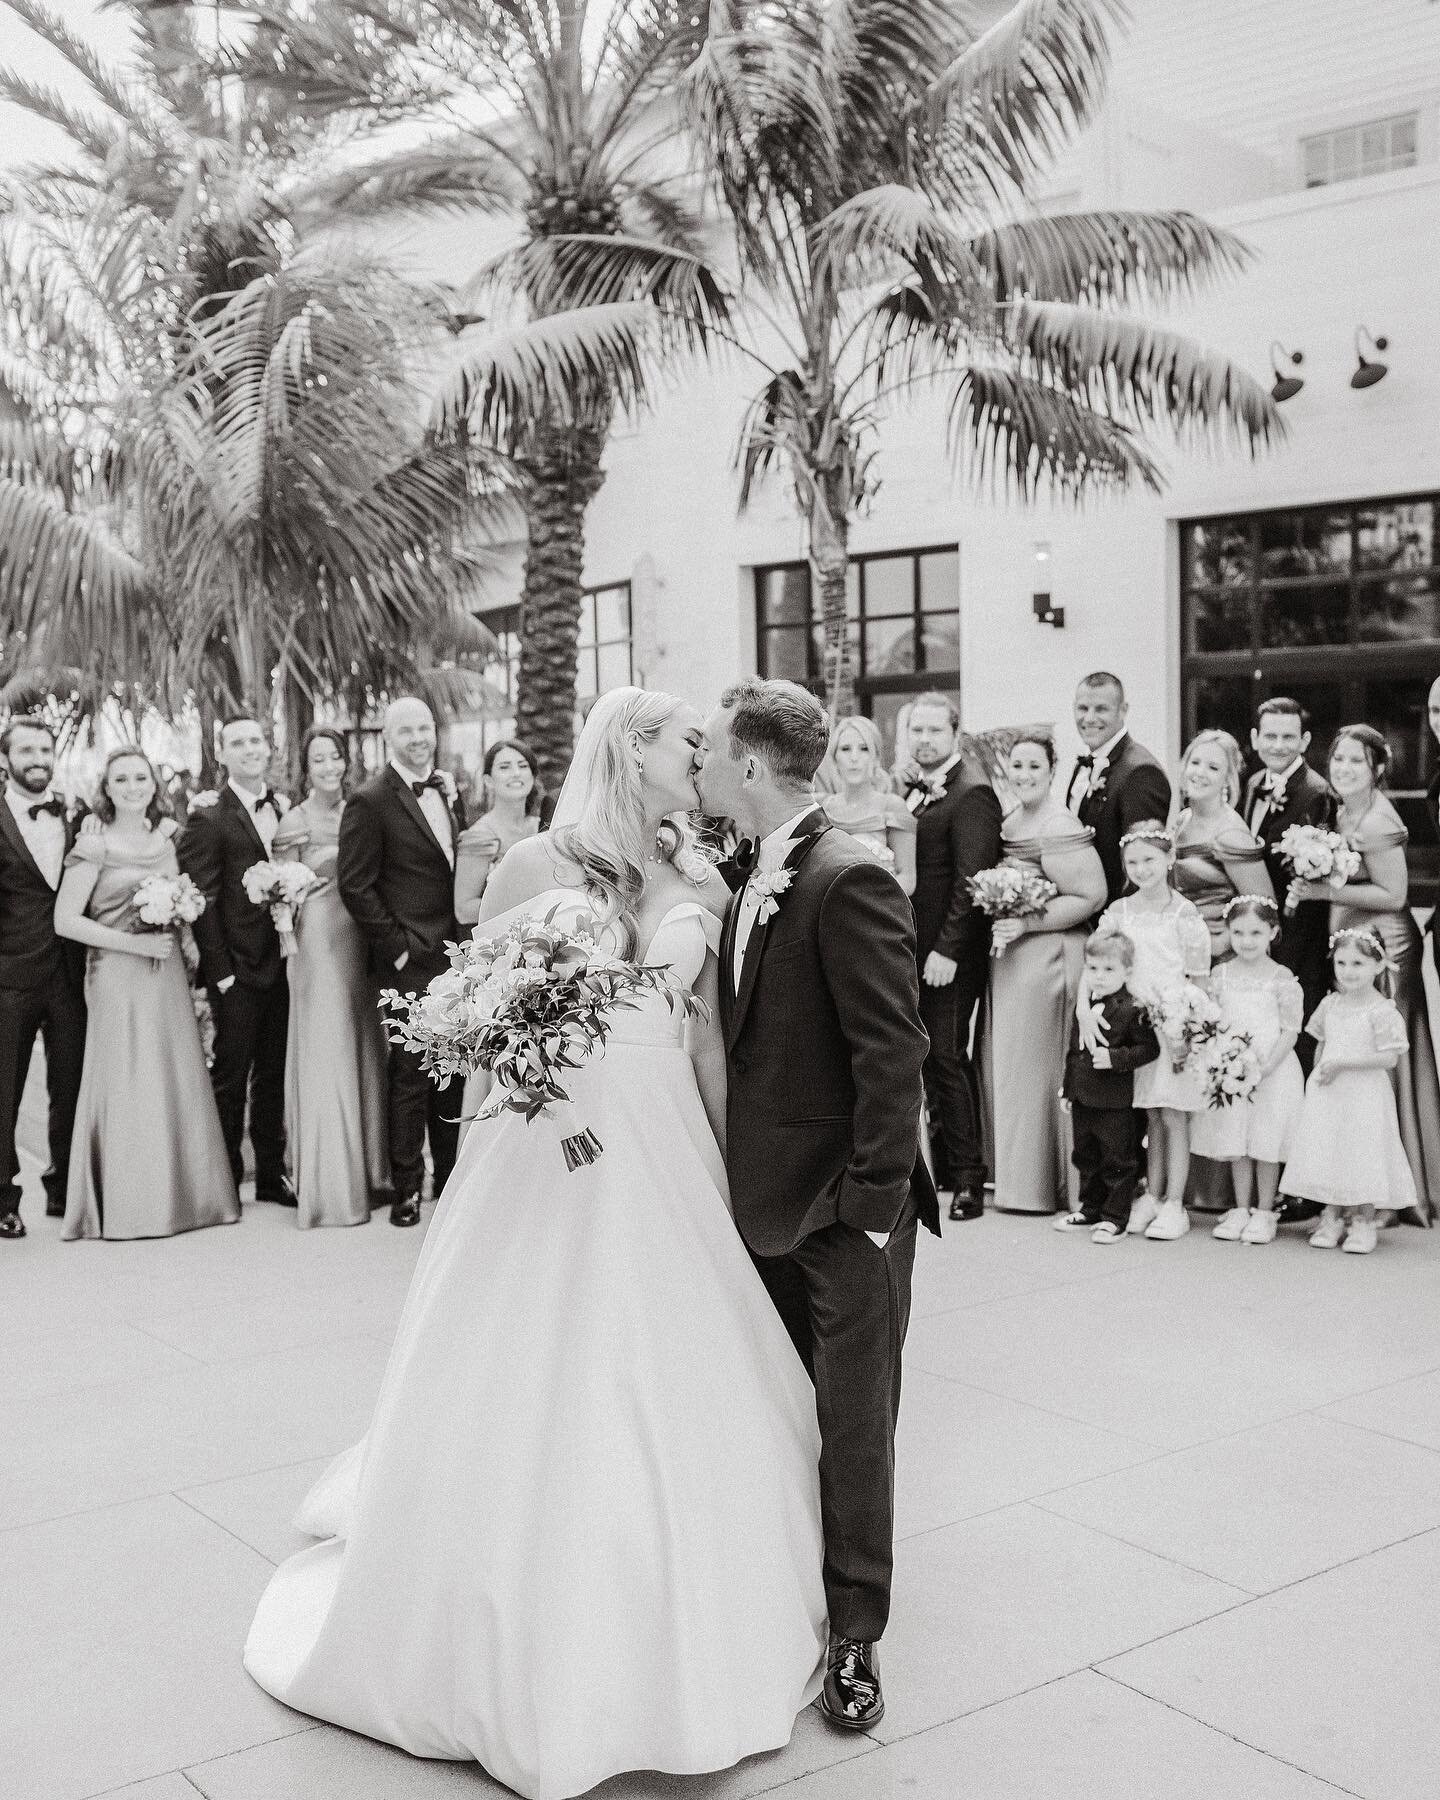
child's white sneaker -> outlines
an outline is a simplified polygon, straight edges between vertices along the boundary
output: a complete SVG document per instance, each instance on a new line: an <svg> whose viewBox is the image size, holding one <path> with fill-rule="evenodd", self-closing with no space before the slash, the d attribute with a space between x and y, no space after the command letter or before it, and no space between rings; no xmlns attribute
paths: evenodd
<svg viewBox="0 0 1440 1800"><path fill-rule="evenodd" d="M1278 1222L1275 1212L1256 1209L1251 1212L1249 1221L1241 1234L1241 1242L1248 1244L1267 1244L1273 1242L1277 1234Z"/></svg>
<svg viewBox="0 0 1440 1800"><path fill-rule="evenodd" d="M1342 1251L1360 1254L1370 1253L1376 1248L1378 1240L1378 1230L1374 1219L1356 1219L1350 1224L1342 1246Z"/></svg>
<svg viewBox="0 0 1440 1800"><path fill-rule="evenodd" d="M1144 1232L1145 1238L1158 1241L1174 1241L1188 1233L1191 1228L1191 1221L1182 1201L1168 1198L1161 1203L1153 1220Z"/></svg>
<svg viewBox="0 0 1440 1800"><path fill-rule="evenodd" d="M1110 1220L1106 1219L1097 1223L1091 1231L1091 1242L1099 1244L1107 1244L1120 1241L1125 1234L1117 1224Z"/></svg>
<svg viewBox="0 0 1440 1800"><path fill-rule="evenodd" d="M1333 1249L1339 1247L1345 1235L1345 1221L1338 1209L1327 1207L1322 1215L1319 1225L1310 1235L1309 1240L1310 1246L1324 1249Z"/></svg>
<svg viewBox="0 0 1440 1800"><path fill-rule="evenodd" d="M1144 1234L1159 1212L1159 1204L1147 1189L1138 1193L1132 1203L1127 1228L1128 1234L1136 1235Z"/></svg>
<svg viewBox="0 0 1440 1800"><path fill-rule="evenodd" d="M1250 1209L1237 1207L1228 1211L1212 1230L1212 1237L1222 1241L1241 1241L1252 1215Z"/></svg>
<svg viewBox="0 0 1440 1800"><path fill-rule="evenodd" d="M1081 1212L1077 1211L1061 1213L1053 1222L1052 1229L1059 1232L1077 1232L1088 1227L1088 1223Z"/></svg>

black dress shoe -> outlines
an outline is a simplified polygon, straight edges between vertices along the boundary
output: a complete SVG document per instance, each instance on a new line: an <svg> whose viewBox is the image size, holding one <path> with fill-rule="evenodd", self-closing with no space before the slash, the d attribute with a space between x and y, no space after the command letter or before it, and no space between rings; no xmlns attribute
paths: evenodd
<svg viewBox="0 0 1440 1800"><path fill-rule="evenodd" d="M289 1180L282 1177L277 1183L268 1184L262 1188L257 1184L255 1197L257 1202L274 1204L290 1208L296 1208L298 1203L296 1194Z"/></svg>
<svg viewBox="0 0 1440 1800"><path fill-rule="evenodd" d="M881 1722L885 1709L873 1643L840 1637L831 1644L828 1655L827 1671L820 1699L820 1710L831 1723L846 1730L863 1731Z"/></svg>
<svg viewBox="0 0 1440 1800"><path fill-rule="evenodd" d="M421 1219L420 1196L416 1195L404 1199L395 1201L390 1206L390 1223L398 1227L408 1227L418 1225Z"/></svg>
<svg viewBox="0 0 1440 1800"><path fill-rule="evenodd" d="M46 1216L52 1218L64 1218L66 1207L64 1195L47 1194L46 1209Z"/></svg>
<svg viewBox="0 0 1440 1800"><path fill-rule="evenodd" d="M950 1221L955 1222L966 1221L981 1218L984 1212L984 1202L983 1189L977 1187L956 1190L953 1195L948 1214Z"/></svg>
<svg viewBox="0 0 1440 1800"><path fill-rule="evenodd" d="M0 1214L0 1238L24 1238L27 1234L26 1229L18 1213Z"/></svg>

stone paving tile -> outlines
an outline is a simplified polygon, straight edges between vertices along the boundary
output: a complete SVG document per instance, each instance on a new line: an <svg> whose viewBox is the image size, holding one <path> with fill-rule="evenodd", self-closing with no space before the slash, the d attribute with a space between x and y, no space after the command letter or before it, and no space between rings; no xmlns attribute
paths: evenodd
<svg viewBox="0 0 1440 1800"><path fill-rule="evenodd" d="M1440 1451L1440 1370L1373 1389L1323 1408L1323 1416Z"/></svg>
<svg viewBox="0 0 1440 1800"><path fill-rule="evenodd" d="M1430 1531L1106 1662L1103 1670L1138 1690L1243 1741L1370 1800L1434 1800L1440 1789L1440 1638L1435 1597L1440 1593L1440 1531Z"/></svg>
<svg viewBox="0 0 1440 1800"><path fill-rule="evenodd" d="M328 1465L328 1458L318 1458L179 1491L179 1497L275 1564L314 1542L290 1523L302 1499Z"/></svg>
<svg viewBox="0 0 1440 1800"><path fill-rule="evenodd" d="M108 1790L104 1795L94 1796L91 1800L196 1800L197 1790L182 1773L175 1772L117 1789Z"/></svg>

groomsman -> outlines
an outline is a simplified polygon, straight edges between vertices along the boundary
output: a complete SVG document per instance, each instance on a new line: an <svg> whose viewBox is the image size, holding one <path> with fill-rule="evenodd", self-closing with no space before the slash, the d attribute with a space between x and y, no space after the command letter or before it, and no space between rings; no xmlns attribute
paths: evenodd
<svg viewBox="0 0 1440 1800"><path fill-rule="evenodd" d="M16 1143L18 1115L36 1035L41 1037L45 1051L49 1109L49 1165L43 1176L47 1216L63 1217L75 1112L83 1065L86 1018L83 987L83 950L57 937L54 927L55 896L73 833L62 798L52 788L56 748L50 728L40 719L16 718L0 734L0 751L10 777L0 797L0 1239L26 1236L20 1213L19 1162Z"/></svg>
<svg viewBox="0 0 1440 1800"><path fill-rule="evenodd" d="M293 1207L297 1199L285 1173L284 1100L289 991L280 941L267 906L252 903L242 884L246 869L268 860L279 819L288 803L267 784L271 748L260 722L241 715L221 726L219 758L228 778L211 805L194 801L176 849L180 865L206 896L206 908L194 927L202 980L209 991L217 1029L211 1080L233 1177L240 1184L248 1095L250 1139L255 1160L255 1200Z"/></svg>
<svg viewBox="0 0 1440 1800"><path fill-rule="evenodd" d="M951 1220L977 1219L983 1212L984 1159L978 1083L969 1051L974 1018L989 978L990 920L973 904L968 878L1001 861L1001 807L990 782L966 766L959 745L959 714L943 693L925 693L913 702L907 727L913 766L905 800L917 825L917 878L913 897L920 976L920 1016L931 1041L923 1072L931 1120L939 1138L940 1184L952 1187Z"/></svg>
<svg viewBox="0 0 1440 1800"><path fill-rule="evenodd" d="M1333 829L1337 800L1325 780L1305 760L1311 741L1309 716L1296 700L1278 695L1259 704L1250 744L1264 767L1247 784L1243 812L1248 827L1264 844L1264 860L1282 908L1280 937L1274 954L1301 981L1307 1020L1329 989L1329 902L1301 901L1291 913L1282 909L1292 874L1278 852L1279 839L1290 826L1304 825ZM1303 1032L1296 1051L1308 1076L1315 1052L1315 1043Z"/></svg>
<svg viewBox="0 0 1440 1800"><path fill-rule="evenodd" d="M1171 803L1171 785L1158 759L1129 736L1126 726L1128 705L1123 684L1116 675L1098 670L1083 677L1075 694L1074 719L1077 732L1086 748L1077 759L1066 793L1066 806L1093 832L1106 877L1109 903L1119 898L1127 886L1119 840L1135 823L1147 819L1167 820Z"/></svg>
<svg viewBox="0 0 1440 1800"><path fill-rule="evenodd" d="M454 865L457 840L467 821L453 780L435 768L436 726L429 707L417 698L395 700L385 716L386 768L350 797L341 819L337 881L340 897L370 942L372 967L381 986L415 994L449 966L444 946L461 935L454 911ZM391 1224L404 1227L419 1223L427 1125L437 1198L455 1164L462 1086L458 1080L435 1085L414 1053L392 1044L388 1062L388 1118L393 1187Z"/></svg>

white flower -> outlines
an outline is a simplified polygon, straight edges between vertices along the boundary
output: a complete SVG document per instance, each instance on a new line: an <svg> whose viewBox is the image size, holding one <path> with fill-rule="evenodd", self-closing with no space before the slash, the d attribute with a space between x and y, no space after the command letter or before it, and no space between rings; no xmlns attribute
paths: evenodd
<svg viewBox="0 0 1440 1800"><path fill-rule="evenodd" d="M782 868L768 875L757 873L751 877L750 886L759 903L756 918L758 924L764 924L778 912L778 898L789 889L793 881L793 870Z"/></svg>

